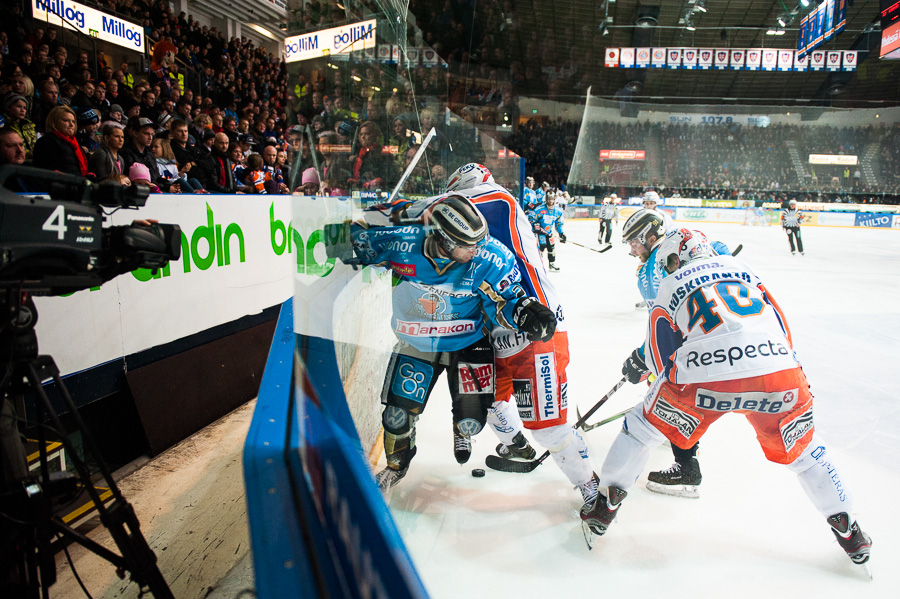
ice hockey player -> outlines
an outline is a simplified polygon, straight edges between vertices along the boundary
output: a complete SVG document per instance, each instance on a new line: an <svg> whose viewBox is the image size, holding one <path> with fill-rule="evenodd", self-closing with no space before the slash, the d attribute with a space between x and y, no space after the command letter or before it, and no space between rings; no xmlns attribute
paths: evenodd
<svg viewBox="0 0 900 599"><path fill-rule="evenodd" d="M552 272L560 270L555 264L555 241L553 237L554 230L558 233L560 243L566 243L566 237L563 230L562 217L562 212L555 204L556 191L551 189L546 192L545 203L534 210L529 217L536 235L541 252L546 250L548 255L549 268Z"/></svg>
<svg viewBox="0 0 900 599"><path fill-rule="evenodd" d="M656 379L643 402L630 411L601 468L598 498L582 507L581 516L588 532L602 536L616 517L628 492L644 468L651 450L668 439L674 447L687 448L695 444L716 420L729 412L743 414L754 429L764 454L769 461L785 465L798 476L802 488L832 529L838 543L856 565L868 563L872 541L852 517L852 496L813 425L813 400L807 381L792 347L792 337L783 313L759 277L744 262L727 255L718 255L702 233L685 229L670 230L654 257L666 274L651 313L647 339L648 363ZM754 520L769 522L763 513L771 503L771 491L762 498Z"/></svg>
<svg viewBox="0 0 900 599"><path fill-rule="evenodd" d="M642 263L637 272L638 288L647 306L655 302L663 271L655 258L668 228L662 214L654 210L640 209L627 220L623 228L623 242L628 243L631 249L630 254L639 258ZM653 492L693 498L700 497L697 488L703 479L697 457L698 445L683 449L673 444L672 448L675 462L669 469L651 472L648 476L647 488ZM642 381L649 371L645 361L645 346L643 345L633 351L623 364L622 372L633 385ZM716 241L713 246L718 253L729 254L727 246Z"/></svg>
<svg viewBox="0 0 900 599"><path fill-rule="evenodd" d="M448 179L447 192L461 195L469 199L487 220L490 234L513 252L521 277L520 283L528 296L536 297L556 315L557 323L554 335L549 341L531 340L524 334L497 327L491 332L496 373L495 400L486 419L502 442L497 447L497 454L505 458L533 459L536 453L521 433L522 425L531 432L537 442L551 452L551 456L585 501L596 493L596 476L593 472L587 446L580 434L567 423L566 370L569 360L568 337L563 309L554 286L542 266L540 253L528 219L509 192L494 182L489 170L481 165L470 163L459 168ZM391 207L394 222L416 222L439 197L416 201L398 210L396 205ZM542 376L538 369L546 367L552 376Z"/></svg>
<svg viewBox="0 0 900 599"><path fill-rule="evenodd" d="M614 192L609 198L604 198L599 213L599 222L598 243L601 245L610 245L610 241L612 233L612 221L614 218L618 225L618 207L616 203L617 197Z"/></svg>
<svg viewBox="0 0 900 599"><path fill-rule="evenodd" d="M541 188L536 191L537 201L537 206L544 204L546 200L546 194L551 188L550 184L546 181L544 181L541 186Z"/></svg>
<svg viewBox="0 0 900 599"><path fill-rule="evenodd" d="M392 292L393 313L392 326L399 340L391 357L382 393L384 440L387 468L376 474L378 484L385 492L404 477L416 452L415 427L440 374L446 369L456 437L471 437L482 430L493 399L493 351L486 331L504 328L544 342L552 339L556 325L556 315L537 298L528 296L519 284L520 274L513 255L504 245L489 235L486 220L468 199L452 193L433 203L426 218L428 225L410 224L388 227L372 227L358 221L351 226L353 251L359 264L388 266L398 282ZM467 450L456 456L461 463L469 458Z"/></svg>
<svg viewBox="0 0 900 599"><path fill-rule="evenodd" d="M798 250L802 256L805 254L801 238L800 225L804 218L803 214L797 207L797 203L795 199L791 199L787 209L783 210L781 217L781 223L789 241L792 255L796 255ZM796 238L796 249L794 241Z"/></svg>
<svg viewBox="0 0 900 599"><path fill-rule="evenodd" d="M567 207L570 201L570 197L567 191L558 191L556 198L556 203L562 213L562 220L565 221L565 215Z"/></svg>
<svg viewBox="0 0 900 599"><path fill-rule="evenodd" d="M535 181L533 177L527 176L525 182L525 187L523 191L522 205L521 206L526 213L530 213L538 204L537 195L534 189Z"/></svg>

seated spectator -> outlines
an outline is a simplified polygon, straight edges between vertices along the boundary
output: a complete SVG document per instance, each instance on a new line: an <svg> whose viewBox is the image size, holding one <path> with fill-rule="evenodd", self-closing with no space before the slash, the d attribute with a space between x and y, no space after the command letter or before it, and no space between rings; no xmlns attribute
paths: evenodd
<svg viewBox="0 0 900 599"><path fill-rule="evenodd" d="M24 141L17 131L7 126L5 126L0 129L0 166L5 165L23 165L25 161L25 148Z"/></svg>
<svg viewBox="0 0 900 599"><path fill-rule="evenodd" d="M282 171L276 164L277 158L277 148L273 145L268 145L264 148L262 156L264 163L264 169L268 175L267 181L270 181L268 193L283 194L291 193L285 182Z"/></svg>
<svg viewBox="0 0 900 599"><path fill-rule="evenodd" d="M245 158L240 146L239 144L231 143L228 148L228 155L232 162L232 169L234 177L235 185L237 191L243 191L244 185L243 181L246 169Z"/></svg>
<svg viewBox="0 0 900 599"><path fill-rule="evenodd" d="M271 189L271 173L265 169L264 161L263 157L258 154L251 154L247 159L247 166L244 173L243 181L245 188L245 193L260 194L265 194L269 193L267 187Z"/></svg>
<svg viewBox="0 0 900 599"><path fill-rule="evenodd" d="M132 117L129 121L127 132L129 137L122 151L126 167L130 170L133 163L140 163L146 166L153 183L167 193L181 193L180 185L177 181L173 182L167 181L160 176L157 167L157 162L150 149L156 131L154 123L148 119L141 117Z"/></svg>
<svg viewBox="0 0 900 599"><path fill-rule="evenodd" d="M355 154L352 165L351 176L347 180L348 186L372 190L390 187L396 180L396 165L390 155L382 153L383 143L383 137L380 128L374 123L367 121L359 127L359 149Z"/></svg>
<svg viewBox="0 0 900 599"><path fill-rule="evenodd" d="M180 167L176 160L175 155L169 142L162 138L156 137L151 144L150 150L156 159L159 173L162 178L171 183L177 181L183 192L192 193L206 193L202 183L194 177L188 178L187 171Z"/></svg>
<svg viewBox="0 0 900 599"><path fill-rule="evenodd" d="M231 161L228 155L229 144L227 134L219 133L214 136L213 146L211 152L207 157L202 159L199 166L206 189L211 192L215 193L232 194L236 192L235 184Z"/></svg>
<svg viewBox="0 0 900 599"><path fill-rule="evenodd" d="M30 161L37 139L37 134L36 125L26 118L27 110L27 102L24 96L13 93L6 98L3 104L3 114L6 120L6 125L16 131L22 139L25 146L25 152L26 160Z"/></svg>
<svg viewBox="0 0 900 599"><path fill-rule="evenodd" d="M302 174L301 185L295 189L295 193L299 192L304 195L317 195L320 189L320 182L318 173L315 168L307 168Z"/></svg>
<svg viewBox="0 0 900 599"><path fill-rule="evenodd" d="M100 145L97 133L100 127L100 118L96 110L92 108L86 108L77 113L77 120L78 130L76 137L79 143L85 151L89 154L99 149Z"/></svg>
<svg viewBox="0 0 900 599"><path fill-rule="evenodd" d="M129 171L129 179L133 185L143 185L149 188L150 193L161 193L160 188L152 182L150 171L143 163L137 162L132 164Z"/></svg>
<svg viewBox="0 0 900 599"><path fill-rule="evenodd" d="M125 134L123 128L108 124L103 127L100 140L100 148L91 154L89 162L89 170L93 173L98 181L117 180L122 176L126 176L124 160L118 155L125 142Z"/></svg>
<svg viewBox="0 0 900 599"><path fill-rule="evenodd" d="M89 175L87 157L75 136L77 124L76 115L69 106L57 106L51 110L47 117L45 126L46 134L36 141L33 163L35 167L47 169L84 177Z"/></svg>

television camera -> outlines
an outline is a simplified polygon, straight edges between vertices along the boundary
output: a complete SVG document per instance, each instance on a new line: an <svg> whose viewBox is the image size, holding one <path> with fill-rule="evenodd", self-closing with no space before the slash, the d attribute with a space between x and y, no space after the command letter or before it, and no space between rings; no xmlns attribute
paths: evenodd
<svg viewBox="0 0 900 599"><path fill-rule="evenodd" d="M140 219L127 226L103 226L105 216L118 209L135 209L145 205L150 191L144 186L124 186L110 182L98 184L84 178L29 167L7 166L0 168L0 570L0 595L7 597L48 597L48 588L56 582L55 550L64 543L76 542L113 564L122 576L127 571L143 590L148 590L158 599L173 597L156 563L156 556L140 532L140 524L131 505L123 497L88 432L51 356L39 355L35 326L38 316L32 295L61 295L99 286L119 275L140 268L158 269L181 256L181 227ZM115 553L68 526L56 513L54 506L84 491L90 499L121 553ZM25 396L33 396L40 457L39 475L35 476L28 471L19 425L24 418L18 415L15 403ZM52 379L83 439L85 449L93 455L99 472L92 476L73 445L41 382ZM46 430L58 436L77 473L49 473ZM113 499L104 504L94 486L108 487ZM11 189L42 189L42 194L18 194Z"/></svg>

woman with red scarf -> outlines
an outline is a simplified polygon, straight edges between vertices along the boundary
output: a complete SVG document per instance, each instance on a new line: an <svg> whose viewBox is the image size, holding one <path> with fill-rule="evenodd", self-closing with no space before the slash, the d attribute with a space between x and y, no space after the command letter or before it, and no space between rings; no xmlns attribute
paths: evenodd
<svg viewBox="0 0 900 599"><path fill-rule="evenodd" d="M362 188L367 190L388 189L396 183L397 179L396 166L391 155L382 153L383 135L377 124L371 121L366 121L359 127L358 138L358 148L351 157L352 175L347 181L348 186L354 189Z"/></svg>
<svg viewBox="0 0 900 599"><path fill-rule="evenodd" d="M76 115L72 109L65 105L61 105L53 108L48 114L46 121L46 132L35 144L33 159L33 163L35 167L81 176L89 176L87 156L76 140L75 135L77 127Z"/></svg>

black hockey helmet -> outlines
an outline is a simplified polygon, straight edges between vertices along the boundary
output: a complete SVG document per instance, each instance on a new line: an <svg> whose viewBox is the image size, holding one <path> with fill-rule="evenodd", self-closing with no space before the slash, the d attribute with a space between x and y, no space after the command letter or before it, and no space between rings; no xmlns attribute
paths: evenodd
<svg viewBox="0 0 900 599"><path fill-rule="evenodd" d="M488 228L486 220L470 200L460 195L450 195L436 202L431 209L431 221L439 239L443 242L444 248L449 251L458 246L464 246L468 247L482 245L488 234Z"/></svg>
<svg viewBox="0 0 900 599"><path fill-rule="evenodd" d="M663 215L656 210L648 209L639 209L627 219L623 228L622 239L623 243L627 244L636 239L642 244L646 245L646 240L648 235L654 235L658 238L662 238L666 233L666 223Z"/></svg>

